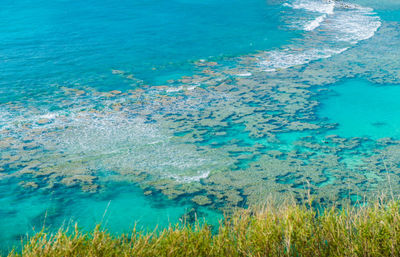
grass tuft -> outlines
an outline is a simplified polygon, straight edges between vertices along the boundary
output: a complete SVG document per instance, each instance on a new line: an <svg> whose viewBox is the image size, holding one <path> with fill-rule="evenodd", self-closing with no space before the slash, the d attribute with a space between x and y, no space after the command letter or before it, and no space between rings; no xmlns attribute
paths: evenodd
<svg viewBox="0 0 400 257"><path fill-rule="evenodd" d="M369 206L325 209L322 214L307 206L287 203L280 206L267 205L262 208L255 208L238 211L228 218L220 222L219 231L213 234L211 227L205 224L186 225L182 226L176 225L158 232L144 233L135 229L128 235L114 236L97 226L91 233L82 233L76 225L74 230L60 230L53 234L42 231L27 239L20 252L13 251L7 256L39 256L43 257L52 256L193 256L333 256L400 256L400 218L399 213L400 201L392 201L387 203L377 202Z"/></svg>

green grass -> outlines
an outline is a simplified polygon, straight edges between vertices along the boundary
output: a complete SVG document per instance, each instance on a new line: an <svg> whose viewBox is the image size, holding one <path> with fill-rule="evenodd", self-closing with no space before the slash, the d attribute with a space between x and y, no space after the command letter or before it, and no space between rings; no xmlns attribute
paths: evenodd
<svg viewBox="0 0 400 257"><path fill-rule="evenodd" d="M53 234L41 232L27 239L20 252L13 251L8 256L163 256L312 256L400 256L400 201L391 201L384 204L380 202L359 208L350 207L339 209L333 207L320 214L304 205L290 204L286 203L279 206L267 205L262 208L238 211L233 215L221 222L217 233L213 233L210 227L206 224L188 225L182 226L176 225L162 231L151 233L144 233L134 230L130 235L113 236L106 231L101 230L100 226L90 233L83 233L76 227L74 231L61 230Z"/></svg>

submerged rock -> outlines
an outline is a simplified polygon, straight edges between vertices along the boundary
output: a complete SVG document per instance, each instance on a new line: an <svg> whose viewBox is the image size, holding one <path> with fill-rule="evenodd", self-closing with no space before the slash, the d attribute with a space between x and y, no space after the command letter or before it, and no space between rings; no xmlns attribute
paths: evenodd
<svg viewBox="0 0 400 257"><path fill-rule="evenodd" d="M211 204L212 202L207 196L201 195L197 195L193 197L192 200L194 202L197 204L202 206Z"/></svg>

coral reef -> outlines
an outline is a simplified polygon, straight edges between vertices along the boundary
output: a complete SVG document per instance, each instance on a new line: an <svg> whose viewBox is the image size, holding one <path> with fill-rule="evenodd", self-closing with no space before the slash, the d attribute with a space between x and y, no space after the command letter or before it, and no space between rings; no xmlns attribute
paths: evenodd
<svg viewBox="0 0 400 257"><path fill-rule="evenodd" d="M271 195L282 199L290 195L300 201L308 191L320 204L338 202L354 202L361 197L373 198L377 189L400 193L400 140L389 138L375 140L363 137L344 137L330 133L338 124L331 123L326 117L319 117L317 112L322 100L329 92L329 85L344 78L361 77L374 83L394 83L400 81L400 62L392 55L400 53L400 43L390 39L398 36L397 24L385 23L373 38L357 46L357 50L349 49L341 54L317 62L269 71L255 62L266 54L261 53L228 60L222 65L204 60L197 62L198 74L171 81L166 85L150 87L124 71L112 70L112 74L135 81L132 90L100 92L88 87L62 88L54 98L58 98L56 111L49 113L47 109L10 102L1 108L5 122L0 125L0 169L2 176L20 177L22 186L34 189L44 187L51 188L56 185L77 186L85 191L96 192L110 180L138 183L149 197L155 193L161 193L172 199L188 198L196 204L225 209L260 204ZM378 43L382 46L372 54L370 49ZM13 116L13 122L6 119Z"/></svg>

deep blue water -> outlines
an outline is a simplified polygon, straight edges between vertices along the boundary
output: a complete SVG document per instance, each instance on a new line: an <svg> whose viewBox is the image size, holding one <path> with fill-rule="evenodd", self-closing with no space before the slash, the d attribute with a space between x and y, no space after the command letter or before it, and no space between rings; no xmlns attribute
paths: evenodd
<svg viewBox="0 0 400 257"><path fill-rule="evenodd" d="M332 134L348 139L364 137L366 143L353 152L339 151L340 170L344 164L352 167L376 148L371 142L386 137L400 139L399 73L400 7L396 0L360 0L351 5L314 0L207 0L203 1L185 0L101 0L97 1L39 0L3 0L0 9L0 207L0 248L6 249L19 244L21 237L45 226L52 230L78 222L83 229L92 229L98 222L115 234L130 231L136 223L144 230L166 227L187 217L194 217L193 213L215 225L227 206L247 207L259 195L264 200L269 190L267 185L255 187L271 179L257 176L258 167L271 167L271 160L263 160L272 150L280 150L285 154L293 150L306 151L299 138L310 135L318 140ZM303 185L301 172L293 174L277 170L274 184L297 190ZM323 168L318 181L311 183L324 194L329 187L341 186L340 176L333 176L330 169ZM298 121L321 125L321 128L301 129L285 127L289 122L298 126ZM312 100L320 103L306 109L311 118L306 119L302 109L290 117L291 109L312 105ZM262 136L256 135L266 124L275 127ZM374 186L374 174L367 176L373 182L360 186L367 191ZM362 194L348 193L347 197L354 203ZM393 161L398 153L396 148L388 153ZM231 90L217 89L231 84L238 87ZM317 156L325 154L321 148L310 155ZM338 198L346 198L345 192L338 190ZM229 109L234 110L233 114L224 116ZM326 121L336 125L323 127ZM277 160L284 159L277 153ZM257 129L251 130L252 122ZM245 191L254 186L254 191Z"/></svg>

